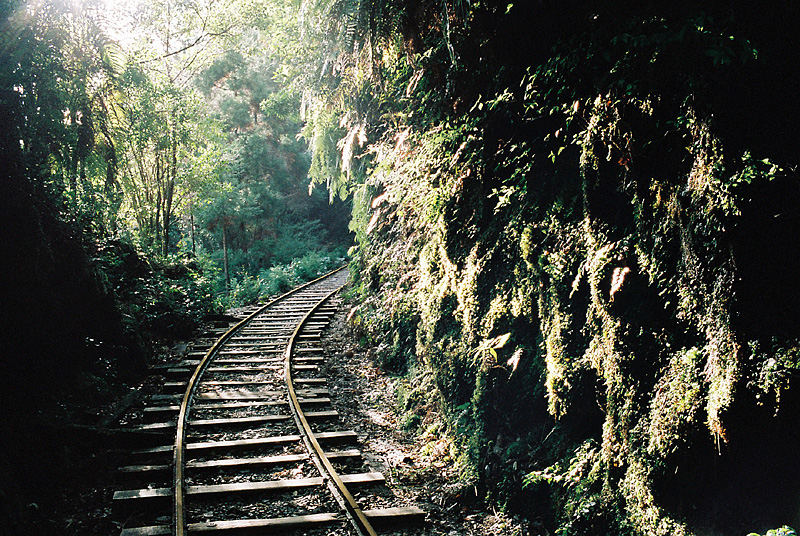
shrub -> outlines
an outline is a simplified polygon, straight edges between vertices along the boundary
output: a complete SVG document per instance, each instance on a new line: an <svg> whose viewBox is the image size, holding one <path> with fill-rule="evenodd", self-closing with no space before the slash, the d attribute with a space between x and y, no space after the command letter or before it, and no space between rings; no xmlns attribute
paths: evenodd
<svg viewBox="0 0 800 536"><path fill-rule="evenodd" d="M797 536L796 531L792 528L788 526L783 526L776 529L769 530L764 536ZM748 536L760 536L759 534L755 533L749 533Z"/></svg>
<svg viewBox="0 0 800 536"><path fill-rule="evenodd" d="M291 289L294 284L295 280L285 266L277 266L261 271L260 276L262 283L263 295L269 296L281 294Z"/></svg>

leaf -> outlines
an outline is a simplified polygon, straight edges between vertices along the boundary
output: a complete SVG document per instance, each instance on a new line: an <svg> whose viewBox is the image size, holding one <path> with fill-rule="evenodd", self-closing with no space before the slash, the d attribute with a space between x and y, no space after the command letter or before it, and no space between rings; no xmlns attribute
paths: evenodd
<svg viewBox="0 0 800 536"><path fill-rule="evenodd" d="M518 348L514 353L512 357L507 360L507 366L510 366L512 370L511 373L512 374L515 372L519 365L522 355L522 348Z"/></svg>
<svg viewBox="0 0 800 536"><path fill-rule="evenodd" d="M511 333L505 333L507 334L500 335L488 341L489 349L499 349L504 347L507 343L510 338Z"/></svg>
<svg viewBox="0 0 800 536"><path fill-rule="evenodd" d="M475 353L475 359L480 359L481 354L485 352L486 353L493 357L495 364L499 358L497 352L497 350L505 346L510 338L511 332L488 339L485 339L478 347Z"/></svg>
<svg viewBox="0 0 800 536"><path fill-rule="evenodd" d="M509 340L511 335L511 333L507 333L505 334L500 336L498 341L497 348L501 348L506 345L506 344Z"/></svg>

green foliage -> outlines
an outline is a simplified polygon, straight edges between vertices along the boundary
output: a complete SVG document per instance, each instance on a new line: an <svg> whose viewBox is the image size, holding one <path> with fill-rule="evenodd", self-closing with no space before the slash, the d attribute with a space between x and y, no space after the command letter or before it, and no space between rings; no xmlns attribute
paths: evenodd
<svg viewBox="0 0 800 536"><path fill-rule="evenodd" d="M227 307L257 303L262 294L263 282L259 277L246 275L240 278L233 277L231 281L230 287L221 302Z"/></svg>
<svg viewBox="0 0 800 536"><path fill-rule="evenodd" d="M342 215L347 208L341 201L331 206L321 191L308 196L308 177L310 162L304 145L295 138L300 126L300 90L289 76L292 71L291 58L279 54L279 50L293 50L292 34L296 15L288 8L270 4L262 16L270 18L271 30L254 29L240 40L237 47L217 57L197 78L198 86L208 97L228 133L224 150L219 150L216 166L203 185L193 209L198 227L195 234L195 250L202 250L207 263L213 263L220 304L227 305L248 303L285 290L298 282L308 280L319 266L330 264L317 259L329 258L339 242L350 238L337 227L344 227ZM184 238L183 247L189 246Z"/></svg>
<svg viewBox="0 0 800 536"><path fill-rule="evenodd" d="M262 287L267 295L278 295L292 289L292 278L291 274L285 266L274 266L262 274L259 278L262 282Z"/></svg>
<svg viewBox="0 0 800 536"><path fill-rule="evenodd" d="M411 376L415 381L410 381L404 380L399 383L396 391L397 401L397 411L399 415L400 426L405 430L410 431L417 431L422 424L427 411L431 408L429 397L430 383L429 377L412 372Z"/></svg>
<svg viewBox="0 0 800 536"><path fill-rule="evenodd" d="M294 259L289 263L272 266L253 275L245 273L239 277L235 276L231 279L230 288L224 289L224 281L217 279L216 302L217 306L221 308L237 307L262 302L281 294L300 284L315 279L340 266L346 261L338 251L326 255L318 251L312 251Z"/></svg>
<svg viewBox="0 0 800 536"><path fill-rule="evenodd" d="M116 296L126 329L140 338L155 337L161 339L187 337L200 325L201 318L214 310L212 285L210 280L204 277L196 262L176 256L165 259L147 259L129 243L122 241L108 241L99 250L94 260L108 290Z"/></svg>
<svg viewBox="0 0 800 536"><path fill-rule="evenodd" d="M796 536L796 531L788 526L783 526L776 529L772 529L767 531L764 536ZM759 534L755 533L749 533L748 536L760 536Z"/></svg>
<svg viewBox="0 0 800 536"><path fill-rule="evenodd" d="M755 341L750 341L748 345L749 354L746 360L752 369L749 379L750 386L755 392L760 404L768 404L774 408L776 414L780 409L781 395L784 390L789 388L790 379L800 367L800 349L796 345L796 341L780 341L773 339L770 343Z"/></svg>
<svg viewBox="0 0 800 536"><path fill-rule="evenodd" d="M754 180L772 180L784 172L779 166L773 163L767 158L759 160L755 160L747 150L742 157L741 169L733 178L733 187L745 184L752 184Z"/></svg>
<svg viewBox="0 0 800 536"><path fill-rule="evenodd" d="M528 488L544 487L551 488L560 512L560 525L556 533L562 535L581 533L600 534L613 529L617 534L636 534L625 522L619 523L624 517L614 495L605 482L606 467L597 444L592 440L587 440L572 451L568 456L549 467L529 473L525 476L523 485Z"/></svg>
<svg viewBox="0 0 800 536"><path fill-rule="evenodd" d="M681 448L685 448L686 437L691 429L699 424L698 418L701 414L703 399L702 395L701 366L704 358L696 347L678 353L672 357L665 372L660 379L650 403L649 434L648 449L662 457Z"/></svg>
<svg viewBox="0 0 800 536"><path fill-rule="evenodd" d="M724 123L726 90L762 58L734 16L710 14L691 7L655 12L650 6L628 3L606 14L578 4L550 10L537 5L473 3L459 12L454 2L443 2L444 18L420 11L429 31L398 30L402 37L371 40L354 3L344 3L331 40L340 45L336 71L325 72L305 128L315 159L315 179L353 196L355 292L361 302L353 321L361 337L377 346L377 358L390 370L408 372L400 394L402 424L421 431L438 423L457 446L455 460L463 481L482 490L484 498L510 507L527 474L530 489L553 497L555 525L561 534L691 534L693 521L682 518L688 507L669 490L672 464L692 464L715 448L723 454L739 413L754 399L776 408L796 369L795 338L754 341L744 350L733 235L753 191L785 178L786 167L777 160L734 145ZM438 411L422 410L425 392ZM367 56L367 45L381 52Z"/></svg>

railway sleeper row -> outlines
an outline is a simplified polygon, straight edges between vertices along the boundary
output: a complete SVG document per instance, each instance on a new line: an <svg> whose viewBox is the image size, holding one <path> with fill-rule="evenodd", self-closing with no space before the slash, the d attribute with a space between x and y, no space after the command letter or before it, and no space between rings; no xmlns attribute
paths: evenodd
<svg viewBox="0 0 800 536"><path fill-rule="evenodd" d="M221 521L198 523L190 523L187 530L191 534L222 533L229 534L263 534L267 533L282 534L292 531L298 531L315 529L337 524L344 524L346 520L344 513L320 513L306 515L274 518ZM363 511L365 515L375 527L380 527L390 526L399 523L416 523L424 520L424 513L415 507L394 507L368 510ZM149 526L124 529L121 536L164 536L173 534L170 526Z"/></svg>
<svg viewBox="0 0 800 536"><path fill-rule="evenodd" d="M308 461L310 457L306 454L290 454L286 455L258 456L243 458L226 458L211 460L194 460L187 462L187 468L194 469L206 469L213 470L249 468L281 465ZM145 473L154 473L172 471L172 466L167 463L162 464L120 466L119 472L124 474L139 475ZM361 455L360 449L350 449L343 451L327 451L326 456L332 460L360 459Z"/></svg>
<svg viewBox="0 0 800 536"><path fill-rule="evenodd" d="M225 327L214 329L191 345L181 362L154 367L153 372L163 377L162 392L143 399L139 408L139 424L128 426L125 433L150 438L150 445L130 452L130 463L119 468L120 481L142 483L143 487L118 489L114 495L114 511L142 526L124 528L121 536L140 536L176 534L166 510L177 494L168 482L175 468L173 461L174 445L162 443L174 430L190 377L221 335L229 337L223 346L217 345L214 359L206 366L192 396L194 403L187 420L184 469L187 476L181 492L191 506L185 527L187 534L213 533L242 534L284 533L346 523L348 518L328 494L329 478L321 476L300 435L286 432L294 427L283 382L284 352L296 326L333 287L320 291L308 291L306 297L289 297L286 305L274 305L254 316L232 336ZM333 317L338 305L329 301L308 317L302 330L296 333L291 370L297 398L306 420L323 427L311 433L348 489L371 489L385 485L383 474L369 471L357 446L356 432L336 430L339 414L331 408L325 378L317 377L325 354L319 346L322 333ZM235 516L238 511L251 511L246 504L260 505L257 512L281 513L263 506L278 497L302 492L318 498L313 506L289 516ZM425 513L416 507L388 507L363 510L366 519L377 526L423 520ZM207 513L198 518L198 508L205 510L204 503L234 512L212 521ZM232 319L254 314L259 309L248 309Z"/></svg>

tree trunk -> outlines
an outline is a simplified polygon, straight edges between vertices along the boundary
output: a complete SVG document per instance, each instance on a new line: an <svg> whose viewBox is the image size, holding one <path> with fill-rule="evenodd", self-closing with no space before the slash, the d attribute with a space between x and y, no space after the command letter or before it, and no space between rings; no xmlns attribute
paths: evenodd
<svg viewBox="0 0 800 536"><path fill-rule="evenodd" d="M165 200L164 212L163 214L162 245L162 254L165 258L169 252L170 241L169 234L169 229L171 222L171 211L168 205L171 204L171 199L169 200ZM171 197L171 193L167 194Z"/></svg>
<svg viewBox="0 0 800 536"><path fill-rule="evenodd" d="M154 220L151 229L149 229L149 240L152 241L152 246L154 249L159 245L158 241L161 234L161 217L163 210L162 188L163 180L163 172L162 159L161 155L157 152L155 166L155 177L156 179L154 187L155 193L155 207L153 218Z"/></svg>
<svg viewBox="0 0 800 536"><path fill-rule="evenodd" d="M189 200L190 227L191 243L192 252L193 256L196 256L195 235L195 231L193 213L193 209L192 198L190 195Z"/></svg>
<svg viewBox="0 0 800 536"><path fill-rule="evenodd" d="M166 256L169 252L170 241L169 236L169 228L171 223L172 207L174 196L174 191L177 175L177 140L173 134L171 153L171 163L168 174L166 184L163 220L164 225L163 229L162 250L162 255Z"/></svg>
<svg viewBox="0 0 800 536"><path fill-rule="evenodd" d="M226 291L230 288L230 281L228 259L227 229L226 225L223 222L222 229L223 258L223 268L225 281L225 285Z"/></svg>

